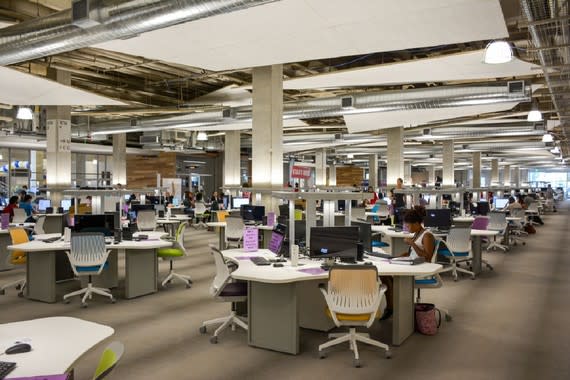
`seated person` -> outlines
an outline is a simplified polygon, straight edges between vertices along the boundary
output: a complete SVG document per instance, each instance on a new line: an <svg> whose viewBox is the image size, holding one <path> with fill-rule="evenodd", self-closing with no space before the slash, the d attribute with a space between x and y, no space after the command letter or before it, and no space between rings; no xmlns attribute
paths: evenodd
<svg viewBox="0 0 570 380"><path fill-rule="evenodd" d="M35 212L32 205L32 195L28 194L26 195L25 195L23 200L19 202L19 208L24 209L28 218L26 221L29 222L34 222L33 215Z"/></svg>
<svg viewBox="0 0 570 380"><path fill-rule="evenodd" d="M517 201L517 199L512 196L510 198L509 196L509 201L508 203L503 210L504 211L509 211L509 212L514 209L521 209L523 208L521 204Z"/></svg>
<svg viewBox="0 0 570 380"><path fill-rule="evenodd" d="M430 262L434 253L435 245L435 239L433 234L428 230L424 228L422 224L426 213L425 208L420 206L416 206L404 214L404 222L407 226L409 232L414 234L413 237L405 238L404 241L409 247L407 252L400 253L400 256L408 256L413 259L420 257L424 258L426 262ZM393 280L391 276L380 276L382 283L387 285L386 298L387 306L382 319L386 319L392 315L393 305Z"/></svg>
<svg viewBox="0 0 570 380"><path fill-rule="evenodd" d="M18 206L19 197L17 196L13 196L11 197L10 197L8 205L2 210L2 213L6 213L10 215L9 219L11 223L14 215L14 208L17 208Z"/></svg>

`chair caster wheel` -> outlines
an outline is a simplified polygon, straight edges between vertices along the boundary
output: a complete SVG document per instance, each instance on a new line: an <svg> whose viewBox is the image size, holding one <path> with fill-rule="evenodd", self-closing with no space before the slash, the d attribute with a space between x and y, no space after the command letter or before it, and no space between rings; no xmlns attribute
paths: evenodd
<svg viewBox="0 0 570 380"><path fill-rule="evenodd" d="M446 322L451 322L453 319L451 315L446 314L445 317Z"/></svg>
<svg viewBox="0 0 570 380"><path fill-rule="evenodd" d="M472 275L471 280L475 280L476 279L474 275L473 277Z"/></svg>
<svg viewBox="0 0 570 380"><path fill-rule="evenodd" d="M206 326L202 326L199 328L199 332L202 334L208 333L207 332L207 328Z"/></svg>
<svg viewBox="0 0 570 380"><path fill-rule="evenodd" d="M210 339L210 343L213 344L217 344L218 342L218 337L216 336L212 336Z"/></svg>
<svg viewBox="0 0 570 380"><path fill-rule="evenodd" d="M458 281L458 277L454 277L453 279L456 283Z"/></svg>
<svg viewBox="0 0 570 380"><path fill-rule="evenodd" d="M186 285L186 289L187 287L188 289L191 288L192 284L191 286L191 283L187 283Z"/></svg>
<svg viewBox="0 0 570 380"><path fill-rule="evenodd" d="M19 283L15 288L17 289L15 290L20 290L21 289L21 285Z"/></svg>
<svg viewBox="0 0 570 380"><path fill-rule="evenodd" d="M359 368L361 367L361 363L359 359L354 359L353 362L354 367Z"/></svg>
<svg viewBox="0 0 570 380"><path fill-rule="evenodd" d="M81 306L81 308L87 308L88 306L88 304L86 303L82 303Z"/></svg>
<svg viewBox="0 0 570 380"><path fill-rule="evenodd" d="M114 298L115 297L111 298L111 303L114 304L116 303L116 299Z"/></svg>
<svg viewBox="0 0 570 380"><path fill-rule="evenodd" d="M20 293L19 291L17 295L19 295L17 296L23 298L24 296L24 295L23 291L20 291Z"/></svg>
<svg viewBox="0 0 570 380"><path fill-rule="evenodd" d="M387 359L391 359L392 355L391 351L389 350L388 349L385 353L385 358Z"/></svg>
<svg viewBox="0 0 570 380"><path fill-rule="evenodd" d="M319 358L322 359L326 358L327 356L325 352L323 351L319 351Z"/></svg>
<svg viewBox="0 0 570 380"><path fill-rule="evenodd" d="M69 304L70 303L70 299L64 299L63 302L65 304Z"/></svg>
<svg viewBox="0 0 570 380"><path fill-rule="evenodd" d="M523 242L522 245L526 245L526 242Z"/></svg>
<svg viewBox="0 0 570 380"><path fill-rule="evenodd" d="M0 295L5 295L5 290L3 289L1 290L0 291Z"/></svg>

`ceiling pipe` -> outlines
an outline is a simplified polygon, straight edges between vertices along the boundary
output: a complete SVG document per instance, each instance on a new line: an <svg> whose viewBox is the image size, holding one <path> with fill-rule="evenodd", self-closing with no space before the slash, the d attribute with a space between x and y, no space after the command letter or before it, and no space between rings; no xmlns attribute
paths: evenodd
<svg viewBox="0 0 570 380"><path fill-rule="evenodd" d="M8 65L74 50L113 40L130 38L146 32L204 18L246 9L252 7L273 2L277 0L135 0L125 1L91 0L90 19L95 22L80 27L73 24L71 8L49 16L28 21L0 30L0 65Z"/></svg>

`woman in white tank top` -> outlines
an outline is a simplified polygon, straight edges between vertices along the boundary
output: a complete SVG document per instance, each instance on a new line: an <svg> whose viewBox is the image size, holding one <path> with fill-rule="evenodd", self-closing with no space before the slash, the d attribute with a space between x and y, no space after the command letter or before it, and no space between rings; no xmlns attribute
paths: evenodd
<svg viewBox="0 0 570 380"><path fill-rule="evenodd" d="M423 257L428 262L430 262L434 253L435 241L433 234L427 230L422 226L423 218L425 214L425 210L421 207L417 207L407 212L404 218L404 223L408 225L408 230L414 234L414 236L410 238L405 238L404 242L410 246L409 252L404 253L403 255L414 259L418 257Z"/></svg>

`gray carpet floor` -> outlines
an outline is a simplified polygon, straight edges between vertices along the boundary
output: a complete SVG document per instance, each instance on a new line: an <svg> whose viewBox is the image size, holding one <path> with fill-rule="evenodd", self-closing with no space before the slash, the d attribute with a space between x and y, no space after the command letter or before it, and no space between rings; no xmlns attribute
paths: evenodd
<svg viewBox="0 0 570 380"><path fill-rule="evenodd" d="M110 378L117 379L344 379L353 377L363 379L530 379L570 379L570 275L570 245L569 228L570 214L567 205L561 205L558 213L544 216L546 225L537 227L537 234L526 239L527 245L514 247L509 253L491 252L483 255L494 265L495 271L485 271L476 281L463 276L456 283L446 274L444 288L422 291L422 299L451 310L453 322L443 322L438 335L432 337L415 334L399 347L393 347L393 358L387 361L380 350L360 345L362 368L353 368L351 352L343 346L332 349L326 359L318 360L317 346L326 340L326 333L302 330L302 354L294 356L253 348L246 345L246 332L229 330L222 335L218 345L209 344L209 337L198 332L201 321L225 315L229 310L229 304L215 302L207 293L215 271L208 244L216 242L215 232L190 230L185 242L191 256L175 263L175 270L192 276L195 285L190 289L179 283L152 295L132 300L119 299L115 305L102 298L94 298L87 309L80 308L78 299L69 304L45 304L16 297L16 290L8 290L6 296L0 296L0 323L51 316L72 316L110 325L116 330L111 340L121 340L126 346L125 356ZM91 379L99 357L107 341L94 348L77 362L75 376L77 380ZM390 321L376 323L371 330L372 337L389 343ZM23 273L20 269L0 273L0 284L18 278ZM71 282L59 286L61 294L77 285ZM160 262L161 277L168 272L167 262Z"/></svg>

